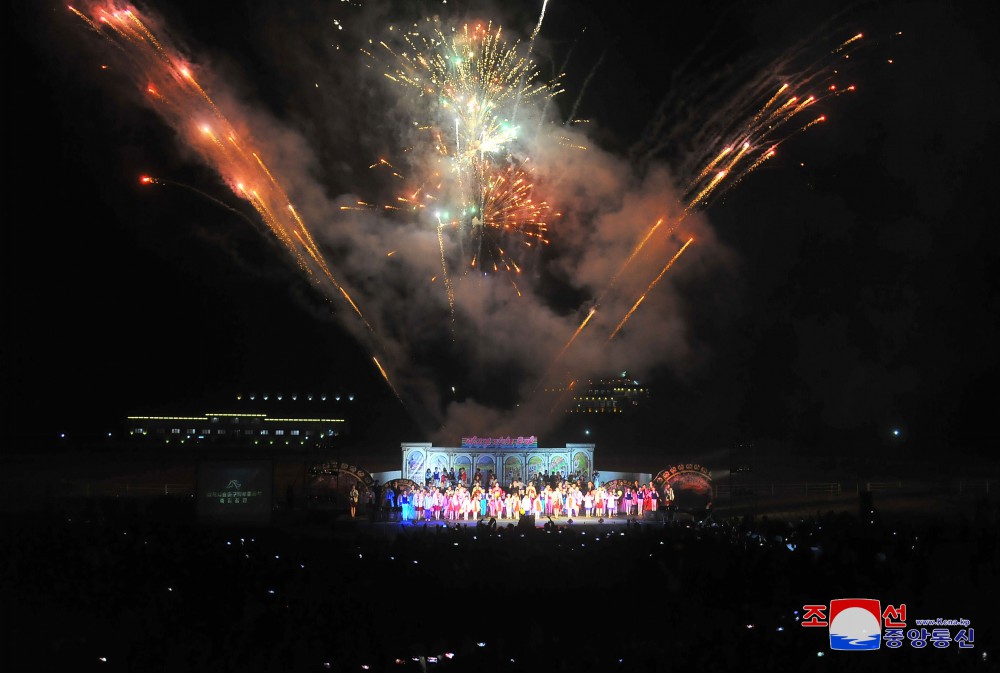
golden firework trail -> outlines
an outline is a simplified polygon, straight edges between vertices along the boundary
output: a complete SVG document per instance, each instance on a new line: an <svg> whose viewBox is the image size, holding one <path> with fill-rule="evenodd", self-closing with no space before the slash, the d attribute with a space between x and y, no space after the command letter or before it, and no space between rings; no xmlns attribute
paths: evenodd
<svg viewBox="0 0 1000 673"><path fill-rule="evenodd" d="M565 408L564 407L566 397L572 393L578 381L574 379L570 381L568 385L563 389L558 391L560 394L558 395L549 409L548 414L550 416L559 409Z"/></svg>
<svg viewBox="0 0 1000 673"><path fill-rule="evenodd" d="M556 365L567 351L592 318L597 313L597 307L593 306L589 311L587 315L566 343L548 366L544 375L539 378L533 391L537 391L538 386L548 380L551 371Z"/></svg>
<svg viewBox="0 0 1000 673"><path fill-rule="evenodd" d="M447 291L448 301L451 319L451 327L454 339L455 312L454 305L454 290L451 279L447 271L447 266L442 229L444 225L438 219L437 236L439 244L441 267L442 265L442 273Z"/></svg>
<svg viewBox="0 0 1000 673"><path fill-rule="evenodd" d="M602 303L604 298L607 294L615 285L622 274L631 263L639 254L654 234L664 222L666 218L659 218L655 224L650 228L642 240L638 243L629 256L621 265L600 296L597 301L598 306ZM665 236L669 237L683 221L687 214L685 213L676 219L673 225L665 232Z"/></svg>
<svg viewBox="0 0 1000 673"><path fill-rule="evenodd" d="M686 242L663 268L654 280L650 282L646 289L625 316L615 328L608 338L608 341L613 340L618 333L650 292L679 258L683 253L693 242L695 238L689 238Z"/></svg>
<svg viewBox="0 0 1000 673"><path fill-rule="evenodd" d="M711 157L688 184L685 190L688 196L685 200L690 210L707 206L711 198L731 188L770 157L781 143L825 120L825 116L820 116L800 126L795 125L799 115L824 101L855 90L853 85L842 88L832 81L838 71L829 56L842 57L850 46L854 45L864 36L859 33L844 41L826 57L811 64L798 77L781 85L747 121L732 120L727 125L731 130L718 138L714 145L718 150L708 146L706 154ZM716 167L725 160L725 179L720 178ZM735 156L729 157L735 148L739 148Z"/></svg>
<svg viewBox="0 0 1000 673"><path fill-rule="evenodd" d="M250 219L246 214L242 212L211 195L199 189L187 184L171 180L145 175L139 177L140 184L146 185L171 186L182 188L189 191L238 216L252 226L259 226L259 224Z"/></svg>
<svg viewBox="0 0 1000 673"><path fill-rule="evenodd" d="M389 377L385 370L379 362L376 356L372 356L372 359L378 370L386 382L390 389L399 401L403 404L403 401L395 387Z"/></svg>
<svg viewBox="0 0 1000 673"><path fill-rule="evenodd" d="M556 361L561 357L563 353L567 350L577 337L580 334L597 311L596 307L592 307L585 318L566 344L557 356Z"/></svg>
<svg viewBox="0 0 1000 673"><path fill-rule="evenodd" d="M853 85L842 89L829 81L829 76L836 72L828 62L816 61L795 81L784 83L774 91L746 122L733 121L727 125L734 130L720 138L715 144L717 148L704 153L709 158L688 183L682 203L682 211L667 232L668 237L686 217L709 206L713 199L732 188L774 156L780 144L827 119L823 114L797 127L795 122L800 114L822 101L855 90ZM597 302L598 307L608 292L612 289L663 223L662 217L648 230L629 256L607 283ZM686 248L690 241L667 264L635 302L608 339L612 339L643 302L647 295ZM859 32L841 44L830 53L835 56L842 56L847 48L863 37ZM824 88L822 93L811 94L806 92L817 84L820 80Z"/></svg>
<svg viewBox="0 0 1000 673"><path fill-rule="evenodd" d="M284 245L298 267L320 287L328 286L338 293L371 333L373 328L345 287L334 275L326 258L276 176L250 141L242 136L198 81L188 59L164 39L158 37L138 10L131 6L112 2L96 7L87 14L73 7L68 9L117 47L130 60L129 72L141 89L150 96L150 105L169 124L175 128L204 161L216 171L236 196L248 201L273 235ZM145 184L165 184L162 180L146 177ZM193 190L220 204L221 202L197 190ZM239 212L223 204L230 211Z"/></svg>

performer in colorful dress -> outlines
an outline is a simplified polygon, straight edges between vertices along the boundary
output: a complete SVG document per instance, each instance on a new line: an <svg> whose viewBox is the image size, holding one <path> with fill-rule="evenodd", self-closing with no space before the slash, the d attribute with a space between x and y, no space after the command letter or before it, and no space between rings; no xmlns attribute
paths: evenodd
<svg viewBox="0 0 1000 673"><path fill-rule="evenodd" d="M400 512L401 520L405 522L411 518L411 512L412 506L409 501L411 497L407 489L404 488L399 497Z"/></svg>
<svg viewBox="0 0 1000 673"><path fill-rule="evenodd" d="M417 488L414 493L413 504L415 515L413 520L418 520L423 518L424 494L423 489Z"/></svg>
<svg viewBox="0 0 1000 673"><path fill-rule="evenodd" d="M453 490L449 490L446 496L448 519L455 522L458 518L461 507L459 494Z"/></svg>

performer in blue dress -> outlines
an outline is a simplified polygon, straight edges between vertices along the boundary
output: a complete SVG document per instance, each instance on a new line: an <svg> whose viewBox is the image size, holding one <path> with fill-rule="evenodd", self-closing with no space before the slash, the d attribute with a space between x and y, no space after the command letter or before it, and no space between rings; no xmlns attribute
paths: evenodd
<svg viewBox="0 0 1000 673"><path fill-rule="evenodd" d="M385 496L383 506L386 521L394 518L395 500L395 494L394 489L390 486L386 486L385 491Z"/></svg>
<svg viewBox="0 0 1000 673"><path fill-rule="evenodd" d="M412 497L408 490L404 489L399 498L402 521L410 521L413 517Z"/></svg>

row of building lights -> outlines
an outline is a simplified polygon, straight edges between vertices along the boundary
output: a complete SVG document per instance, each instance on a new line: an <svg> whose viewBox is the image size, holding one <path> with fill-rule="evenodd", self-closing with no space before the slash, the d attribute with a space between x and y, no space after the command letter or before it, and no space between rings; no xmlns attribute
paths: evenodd
<svg viewBox="0 0 1000 673"><path fill-rule="evenodd" d="M308 401L313 401L317 399L321 401L327 401L329 396L325 394L318 395L308 394L302 397ZM241 402L245 397L254 402L258 396L255 392L245 396L242 394L237 394L236 399ZM272 397L269 393L264 393L260 395L262 400L267 401ZM283 400L285 396L281 392L272 396L279 401ZM300 396L294 393L289 396L292 401L297 401ZM346 397L348 401L355 401L355 394L348 394ZM334 401L341 401L343 396L338 394L333 397Z"/></svg>

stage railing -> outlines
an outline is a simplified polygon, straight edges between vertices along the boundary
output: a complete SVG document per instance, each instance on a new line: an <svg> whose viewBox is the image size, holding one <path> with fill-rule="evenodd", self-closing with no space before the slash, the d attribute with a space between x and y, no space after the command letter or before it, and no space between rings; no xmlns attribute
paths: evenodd
<svg viewBox="0 0 1000 673"><path fill-rule="evenodd" d="M908 481L904 480L887 482L864 481L840 482L810 482L744 481L737 479L731 484L725 482L713 485L713 494L716 499L723 499L731 497L792 496L804 496L823 495L831 497L844 496L855 497L864 491L886 495L911 495L920 494L974 496L986 496L997 493L999 479L961 479L936 482Z"/></svg>

